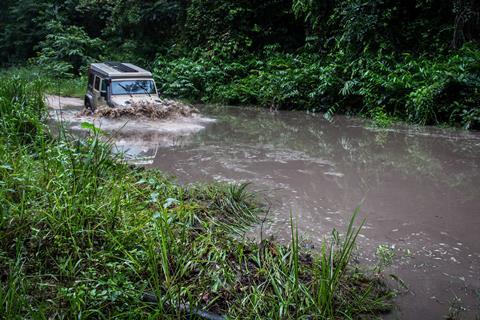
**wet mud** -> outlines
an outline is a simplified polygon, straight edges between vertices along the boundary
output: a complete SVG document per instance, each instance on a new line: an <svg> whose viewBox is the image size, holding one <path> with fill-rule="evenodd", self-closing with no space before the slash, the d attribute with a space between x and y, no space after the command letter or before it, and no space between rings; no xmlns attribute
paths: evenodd
<svg viewBox="0 0 480 320"><path fill-rule="evenodd" d="M460 308L463 319L476 319L480 305L480 133L451 129L416 127L399 125L386 129L375 128L365 121L337 116L331 124L318 115L311 115L301 112L287 112L271 113L265 110L228 107L200 107L202 117L176 122L133 120L125 125L120 120L103 119L102 128L119 132L115 142L121 150L129 150L127 155L146 167L158 168L176 176L183 183L202 181L250 181L254 189L260 192L271 205L271 213L262 231L282 241L290 241L290 212L296 218L300 234L314 246L318 246L334 227L343 231L355 209L360 208L360 216L367 220L358 244L359 260L373 264L385 263L385 275L394 274L404 282L406 288L392 278L391 285L399 288L398 309L384 318L391 319L440 319L448 315L450 308L455 305ZM83 119L79 119L67 109L60 115L75 131Z"/></svg>
<svg viewBox="0 0 480 320"><path fill-rule="evenodd" d="M141 118L158 120L161 119L173 119L185 117L191 117L199 113L197 109L194 107L178 101L166 99L162 99L157 102L139 101L130 103L127 107L117 108L113 108L106 106L102 106L93 111L85 109L80 112L79 116L86 116L115 118Z"/></svg>

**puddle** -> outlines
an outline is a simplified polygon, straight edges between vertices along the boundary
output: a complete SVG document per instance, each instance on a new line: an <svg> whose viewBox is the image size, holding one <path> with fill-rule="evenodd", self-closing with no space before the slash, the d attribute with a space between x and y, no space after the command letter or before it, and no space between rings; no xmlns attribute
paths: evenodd
<svg viewBox="0 0 480 320"><path fill-rule="evenodd" d="M203 107L199 110L205 116L176 122L130 121L126 123L105 119L98 125L111 132L121 130L116 137L118 148L125 150L141 164L161 169L178 177L181 182L210 181L250 181L254 189L260 191L272 207L272 213L262 231L285 242L290 238L289 213L297 219L299 232L316 245L334 228L344 229L355 209L361 207L360 218L366 218L366 224L359 241L360 260L375 263L377 247L390 248L393 253L392 266L385 271L395 273L410 288L397 298L399 310L385 317L392 319L439 319L447 315L450 302L458 298L466 309L465 318L473 318L479 312L480 269L480 133L449 129L397 126L390 129L372 128L362 120L336 117L333 123L327 122L320 116L297 112L280 112L276 114L257 109L221 107ZM93 119L76 118L74 109L63 109L62 117L77 131L81 122Z"/></svg>

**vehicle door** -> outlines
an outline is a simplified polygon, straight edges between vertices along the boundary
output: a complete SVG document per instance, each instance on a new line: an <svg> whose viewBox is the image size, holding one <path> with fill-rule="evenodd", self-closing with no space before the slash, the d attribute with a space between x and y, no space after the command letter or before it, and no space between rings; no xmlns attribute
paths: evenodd
<svg viewBox="0 0 480 320"><path fill-rule="evenodd" d="M100 106L105 105L107 104L105 99L106 95L106 79L103 79L97 75L95 75L93 90L93 96L95 107L96 108ZM103 91L105 93L102 93L102 89Z"/></svg>
<svg viewBox="0 0 480 320"><path fill-rule="evenodd" d="M102 77L101 81L100 90L100 98L99 100L102 105L108 105L108 99L107 99L109 92L108 94L109 88L109 80L107 79L103 79Z"/></svg>
<svg viewBox="0 0 480 320"><path fill-rule="evenodd" d="M86 108L94 108L95 106L95 100L93 95L93 91L95 75L89 70L88 74L88 78L87 91L86 91L84 103Z"/></svg>

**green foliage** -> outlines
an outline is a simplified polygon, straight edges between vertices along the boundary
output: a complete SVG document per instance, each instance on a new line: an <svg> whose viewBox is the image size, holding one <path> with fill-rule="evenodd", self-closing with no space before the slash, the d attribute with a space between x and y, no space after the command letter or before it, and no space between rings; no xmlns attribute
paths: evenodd
<svg viewBox="0 0 480 320"><path fill-rule="evenodd" d="M235 104L253 104L273 108L295 108L328 112L327 117L334 112L357 113L373 117L377 124L388 125L390 118L421 124L443 123L471 128L478 128L478 70L480 23L480 2L471 0L440 1L422 0L395 1L345 0L272 0L257 2L249 0L150 0L146 1L128 0L115 1L71 0L61 2L50 0L8 0L0 17L0 57L3 64L26 60L36 52L36 60L53 78L77 76L93 59L130 61L154 70L164 95L201 101Z"/></svg>
<svg viewBox="0 0 480 320"><path fill-rule="evenodd" d="M375 126L382 127L389 127L393 123L393 119L385 112L384 108L380 107L375 107L370 110L369 111L368 117L372 119Z"/></svg>
<svg viewBox="0 0 480 320"><path fill-rule="evenodd" d="M179 40L182 31L181 27L185 19L187 7L189 1L175 0L165 0L161 1L151 0L146 1L109 1L108 6L104 9L109 13L106 17L107 22L106 27L103 31L103 37L108 39L109 48L115 48L110 53L112 57L122 60L123 57L133 62L151 59L159 52L165 52L175 45Z"/></svg>
<svg viewBox="0 0 480 320"><path fill-rule="evenodd" d="M316 54L284 54L267 49L259 60L255 56L234 62L203 58L195 60L186 58L171 60L160 58L155 62L154 72L162 93L168 96L180 97L200 101L233 104L252 104L275 108L300 108L315 111L327 111L334 105L335 110L341 112L362 113L373 118L378 125L388 126L394 118L418 124L433 124L446 123L452 125L460 125L466 128L476 128L480 125L478 111L480 83L479 72L480 50L475 45L467 45L457 52L433 58L427 56L417 57L407 54L400 57L378 53L378 55L365 55L354 61L348 61L348 56L336 55L326 58Z"/></svg>
<svg viewBox="0 0 480 320"><path fill-rule="evenodd" d="M479 99L478 91L480 86L479 67L480 52L477 47L465 46L461 51L436 58L422 57L414 57L410 55L404 55L400 61L393 56L374 59L360 59L354 68L358 70L357 83L357 89L351 93L361 95L367 108L373 108L377 105L381 106L388 113L413 123L424 124L432 124L447 123L451 125L459 124L467 128L479 126L478 118L466 116L472 114L478 114L477 108Z"/></svg>
<svg viewBox="0 0 480 320"><path fill-rule="evenodd" d="M311 49L324 49L348 52L352 54L361 54L366 51L373 52L383 50L388 52L401 51L429 53L441 51L450 46L458 49L466 42L474 40L478 41L480 26L478 19L480 8L478 1L469 1L457 0L453 1L409 0L405 1L385 0L376 1L356 0L323 1L301 0L293 0L293 11L295 15L304 19L309 31L307 39Z"/></svg>
<svg viewBox="0 0 480 320"><path fill-rule="evenodd" d="M0 78L6 79L13 78L17 78L24 81L41 84L47 94L58 95L62 96L83 98L85 94L87 81L86 74L78 77L73 77L66 75L69 77L52 77L52 72L49 71L36 65L30 65L32 66L17 68L15 67L3 70L0 70Z"/></svg>
<svg viewBox="0 0 480 320"><path fill-rule="evenodd" d="M382 269L391 265L395 256L395 252L394 247L384 244L377 246L376 252L377 260L378 258L379 268L381 268Z"/></svg>
<svg viewBox="0 0 480 320"><path fill-rule="evenodd" d="M164 58L158 59L154 66L155 76L163 94L208 102L219 102L231 104L257 104L270 107L305 107L309 100L307 96L312 89L318 75L319 64L312 65L309 56L298 57L292 54L288 55L280 54L271 50L265 50L265 56L271 57L263 61L258 59L254 56L246 57L241 61L232 62L215 59L201 58L195 61L185 58L169 61Z"/></svg>
<svg viewBox="0 0 480 320"><path fill-rule="evenodd" d="M0 65L8 65L22 62L33 56L35 52L34 47L44 38L47 32L43 25L47 19L44 13L49 5L49 1L23 0L6 0L2 2L2 10L0 10Z"/></svg>
<svg viewBox="0 0 480 320"><path fill-rule="evenodd" d="M55 21L48 24L48 34L44 41L40 42L38 56L36 59L37 64L42 67L45 71L50 73L54 76L64 76L71 73L78 74L81 70L85 71L86 67L97 58L99 57L103 49L103 43L99 38L91 39L88 35L82 28L75 26L63 26L59 21Z"/></svg>
<svg viewBox="0 0 480 320"><path fill-rule="evenodd" d="M288 51L302 47L304 40L304 33L302 25L295 19L291 12L291 1L281 0L268 0L255 3L249 0L234 1L230 0L215 1L211 0L192 0L188 6L183 35L186 48L196 47L201 48L208 55L223 58L237 58L241 55L260 50L269 45L278 45L283 49Z"/></svg>
<svg viewBox="0 0 480 320"><path fill-rule="evenodd" d="M69 97L75 97L83 99L85 95L86 91L87 77L86 75L82 75L78 77L68 78L47 78L46 83L46 93L54 95Z"/></svg>
<svg viewBox="0 0 480 320"><path fill-rule="evenodd" d="M12 142L29 144L34 142L41 138L45 138L45 126L42 122L45 118L47 113L42 92L44 85L41 81L30 82L19 77L6 78L2 77L0 88L0 130L5 139L4 142Z"/></svg>
<svg viewBox="0 0 480 320"><path fill-rule="evenodd" d="M370 1L366 0L313 1L309 0L272 0L257 2L246 0L237 1L229 0L214 1L210 0L150 0L146 1L130 0L113 1L71 0L61 2L50 0L23 0L17 1L7 0L0 16L0 25L5 31L0 33L0 52L6 60L24 60L32 55L37 44L52 32L49 28L50 21L59 21L62 25L79 27L92 39L101 37L114 52L114 56L131 56L135 58L152 58L159 53L191 54L195 47L221 57L237 57L246 53L258 52L271 45L278 45L283 50L290 52L301 48L321 52L343 51L351 55L382 50L387 52L404 51L435 54L450 48L460 48L466 42L479 40L480 28L480 5L478 1L468 0L442 1L420 0L397 1L393 0Z"/></svg>
<svg viewBox="0 0 480 320"><path fill-rule="evenodd" d="M205 47L224 57L239 55L252 46L252 40L248 35L248 31L252 26L247 22L253 12L252 7L248 5L246 1L221 1L221 2L209 0L192 0L191 4L188 8L185 29L186 38L196 47Z"/></svg>

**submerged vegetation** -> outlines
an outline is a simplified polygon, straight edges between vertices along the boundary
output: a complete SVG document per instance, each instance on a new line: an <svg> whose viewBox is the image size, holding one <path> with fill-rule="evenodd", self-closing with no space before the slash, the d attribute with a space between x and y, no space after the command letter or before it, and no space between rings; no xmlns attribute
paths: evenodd
<svg viewBox="0 0 480 320"><path fill-rule="evenodd" d="M361 315L375 315L389 310L392 292L386 288L379 276L368 276L350 261L360 227L354 227L354 218L343 236L335 232L332 240L325 240L320 252L308 252L302 247L300 238L292 221L292 241L288 246L265 240L258 244L244 237L244 232L266 211L245 185L177 185L157 171L133 168L122 161L121 156L112 154L110 145L99 138L100 131L92 126L90 135L81 141L60 130L60 135L52 137L45 123L47 112L43 98L44 83L4 77L0 83L0 204L0 315L5 319L26 318L156 318L176 318L190 314L202 317L200 310L239 319L263 318L294 319L305 317L317 319L332 318L357 318Z"/></svg>
<svg viewBox="0 0 480 320"><path fill-rule="evenodd" d="M409 0L405 1L385 0L270 0L261 2L222 0L103 1L77 0L62 2L51 0L7 0L0 16L0 62L7 66L25 64L27 60L47 71L49 78L74 77L84 73L88 63L97 60L123 60L137 63L154 70L163 95L197 101L236 104L254 104L271 108L300 109L325 113L327 118L336 113L360 114L373 119L378 125L385 126L396 120L419 124L443 124L475 129L480 127L480 37L480 2L471 0Z"/></svg>

